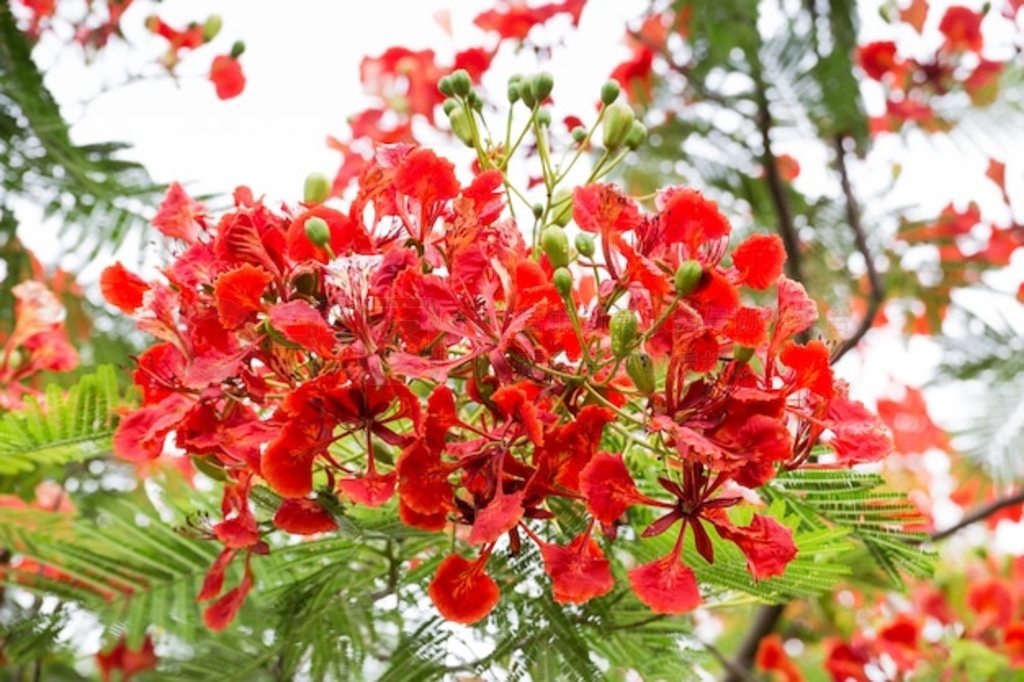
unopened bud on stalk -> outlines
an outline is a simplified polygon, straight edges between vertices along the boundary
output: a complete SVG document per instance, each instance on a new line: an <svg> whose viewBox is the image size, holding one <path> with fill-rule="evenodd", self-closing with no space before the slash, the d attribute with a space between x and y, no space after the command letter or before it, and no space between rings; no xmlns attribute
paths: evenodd
<svg viewBox="0 0 1024 682"><path fill-rule="evenodd" d="M630 106L624 103L614 103L607 108L603 123L603 138L604 146L608 149L615 149L619 147L625 142L635 120L635 114Z"/></svg>
<svg viewBox="0 0 1024 682"><path fill-rule="evenodd" d="M571 295L573 283L572 276L569 270L564 267L559 267L553 274L552 281L560 296L567 298Z"/></svg>
<svg viewBox="0 0 1024 682"><path fill-rule="evenodd" d="M451 125L453 133L465 144L471 148L474 144L471 123L465 111L460 108L455 108L449 114L449 121Z"/></svg>
<svg viewBox="0 0 1024 682"><path fill-rule="evenodd" d="M618 98L620 91L620 87L618 82L614 80L609 80L602 86L600 95L602 103L606 106L610 105Z"/></svg>
<svg viewBox="0 0 1024 682"><path fill-rule="evenodd" d="M638 320L635 312L627 309L617 312L612 315L609 325L609 329L611 340L611 348L614 358L619 359L626 357L637 337L638 325Z"/></svg>
<svg viewBox="0 0 1024 682"><path fill-rule="evenodd" d="M675 287L676 291L679 296L685 296L693 292L699 284L703 276L703 268L698 261L691 259L681 263L675 274Z"/></svg>
<svg viewBox="0 0 1024 682"><path fill-rule="evenodd" d="M469 104L474 110L481 111L483 107L483 100L481 96L474 90L469 92L468 98Z"/></svg>
<svg viewBox="0 0 1024 682"><path fill-rule="evenodd" d="M517 86L520 97L526 106L531 109L536 105L537 101L533 94L531 85L531 81L524 79L518 82Z"/></svg>
<svg viewBox="0 0 1024 682"><path fill-rule="evenodd" d="M581 143L585 140L587 136L587 132L585 128L581 126L577 126L572 129L571 134L573 140L577 143Z"/></svg>
<svg viewBox="0 0 1024 682"><path fill-rule="evenodd" d="M595 250L595 245L592 235L585 233L579 233L575 239L575 246L579 254L587 258L591 258L594 254Z"/></svg>
<svg viewBox="0 0 1024 682"><path fill-rule="evenodd" d="M631 150L635 150L644 142L647 137L648 132L646 126L642 123L638 121L634 121L626 137L625 142L626 147Z"/></svg>
<svg viewBox="0 0 1024 682"><path fill-rule="evenodd" d="M564 228L571 220L573 207L571 190L565 187L557 189L553 198L552 205L554 210L552 218L552 222Z"/></svg>
<svg viewBox="0 0 1024 682"><path fill-rule="evenodd" d="M331 181L324 175L320 173L310 173L306 178L304 184L304 202L317 204L322 203L330 196L331 188Z"/></svg>
<svg viewBox="0 0 1024 682"><path fill-rule="evenodd" d="M515 104L520 98L519 85L519 81L510 81L508 85L507 96L510 104Z"/></svg>
<svg viewBox="0 0 1024 682"><path fill-rule="evenodd" d="M546 228L542 231L540 240L541 246L549 261L553 267L558 268L565 267L569 261L569 245L568 238L564 229L558 226L553 225Z"/></svg>
<svg viewBox="0 0 1024 682"><path fill-rule="evenodd" d="M467 96L472 89L472 81L468 73L465 69L458 69L449 75L451 87L455 96Z"/></svg>
<svg viewBox="0 0 1024 682"><path fill-rule="evenodd" d="M536 119L538 124L543 127L549 126L551 123L551 115L549 109L540 109L537 113Z"/></svg>
<svg viewBox="0 0 1024 682"><path fill-rule="evenodd" d="M222 26L222 20L220 16L216 14L211 14L204 23L203 28L203 38L204 42L210 42L220 33Z"/></svg>
<svg viewBox="0 0 1024 682"><path fill-rule="evenodd" d="M552 74L548 72L542 72L535 75L531 81L531 89L534 99L538 102L542 102L552 93L554 81Z"/></svg>
<svg viewBox="0 0 1024 682"><path fill-rule="evenodd" d="M626 364L626 370L628 375L638 390L643 393L650 393L654 391L656 387L654 369L653 363L649 355L645 352L637 350L632 352L627 359Z"/></svg>
<svg viewBox="0 0 1024 682"><path fill-rule="evenodd" d="M534 203L531 208L531 210L535 218L541 218L544 213L544 208L543 204L539 203Z"/></svg>
<svg viewBox="0 0 1024 682"><path fill-rule="evenodd" d="M444 100L442 104L442 108L445 114L448 115L454 110L459 107L459 103L455 98L449 97Z"/></svg>
<svg viewBox="0 0 1024 682"><path fill-rule="evenodd" d="M304 228L307 239L313 244L320 248L324 248L329 244L330 238L330 231L328 223L321 218L313 216L309 218L305 221Z"/></svg>
<svg viewBox="0 0 1024 682"><path fill-rule="evenodd" d="M233 44L229 54L231 58L236 59L241 56L244 52L246 48L244 41L240 40L236 40Z"/></svg>
<svg viewBox="0 0 1024 682"><path fill-rule="evenodd" d="M455 94L451 78L450 76L444 76L438 82L438 90L447 97L453 97Z"/></svg>

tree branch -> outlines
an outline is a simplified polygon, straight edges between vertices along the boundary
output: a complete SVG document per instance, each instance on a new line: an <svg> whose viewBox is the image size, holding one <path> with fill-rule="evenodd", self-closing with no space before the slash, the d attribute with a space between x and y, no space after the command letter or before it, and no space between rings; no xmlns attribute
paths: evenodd
<svg viewBox="0 0 1024 682"><path fill-rule="evenodd" d="M961 521L948 528L934 532L930 536L931 542L937 542L945 539L965 528L975 523L983 520L1004 509L1024 502L1024 489L1016 493L984 505L972 511L965 514Z"/></svg>
<svg viewBox="0 0 1024 682"><path fill-rule="evenodd" d="M837 347L832 356L833 364L856 346L873 325L885 296L884 287L868 245L866 234L861 221L859 206L853 193L845 158L846 153L844 147L845 136L839 135L833 140L842 191L845 198L847 219L849 225L853 232L856 248L864 259L869 287L868 307L857 329Z"/></svg>

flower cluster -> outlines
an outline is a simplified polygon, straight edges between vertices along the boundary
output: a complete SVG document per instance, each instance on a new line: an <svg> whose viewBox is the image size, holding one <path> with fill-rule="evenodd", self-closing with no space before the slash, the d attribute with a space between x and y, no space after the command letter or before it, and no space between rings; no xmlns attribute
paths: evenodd
<svg viewBox="0 0 1024 682"><path fill-rule="evenodd" d="M135 378L144 402L121 421L113 443L118 456L140 462L161 456L167 438L225 478L223 517L209 532L225 545L199 595L209 627L225 628L253 586L252 557L269 551L267 524L259 524L248 500L254 485L266 485L282 499L271 521L282 532L303 535L332 531L338 503L393 508L403 523L428 532L456 531L458 549L440 562L428 593L445 618L467 624L483 619L499 601L499 587L486 571L491 554L536 543L557 602L582 603L611 591L615 581L603 544L644 507L657 518L642 529L642 539L671 532L676 540L662 558L630 569L627 577L638 598L658 613L685 613L702 602L697 580L681 554L687 533L704 561L715 561L713 534L741 549L756 580L780 576L798 552L789 529L769 515L755 513L746 525L735 524L729 512L780 471L808 465L844 467L885 457L892 445L883 425L833 377L827 344L805 338L819 313L801 285L783 276L785 249L776 235L753 234L730 251L731 225L715 203L690 187L669 187L658 193L650 211L601 177L645 134L611 82L602 89L603 106L591 128L574 137L566 168L551 163L549 124L540 107L554 86L548 74L512 80L530 113L523 130L536 136L547 203L530 204L505 174L515 149L486 140L469 73L457 72L439 83L450 120L460 111L477 154L470 181L460 182L453 164L430 149L407 144L379 145L347 209L333 203L327 178L311 175L303 203L276 211L240 187L233 210L216 219L177 185L172 186L153 223L179 246L159 281L145 281L117 263L102 274L104 296L160 341L140 356ZM564 544L555 541L556 497L590 520L584 531ZM607 151L587 180L569 192L560 186L585 149L600 143ZM507 202L521 198L530 210L533 236L528 241ZM226 569L237 559L246 565L242 583L225 591ZM637 445L624 458L623 442Z"/></svg>
<svg viewBox="0 0 1024 682"><path fill-rule="evenodd" d="M860 47L857 57L861 69L867 77L882 84L885 89L885 113L871 120L872 132L896 132L909 123L931 132L950 129L951 123L940 116L941 100L957 93L966 93L974 106L985 106L995 101L999 91L999 79L1015 52L1004 57L987 53L982 24L988 15L996 15L987 8L980 12L961 6L951 6L946 9L937 26L943 40L928 58L922 60L902 55L895 41L887 40L871 42ZM929 11L928 2L917 0L900 13L900 21L912 27L919 34L923 34ZM1019 9L1019 3L1007 2L1002 20L1012 27ZM994 16L992 22L1000 20Z"/></svg>

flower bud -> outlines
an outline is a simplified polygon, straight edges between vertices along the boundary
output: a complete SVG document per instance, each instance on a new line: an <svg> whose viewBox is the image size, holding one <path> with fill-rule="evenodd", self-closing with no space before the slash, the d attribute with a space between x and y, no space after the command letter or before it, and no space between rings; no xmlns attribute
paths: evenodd
<svg viewBox="0 0 1024 682"><path fill-rule="evenodd" d="M573 283L572 276L569 270L564 267L560 267L553 272L552 281L557 291L563 298L567 298L571 295Z"/></svg>
<svg viewBox="0 0 1024 682"><path fill-rule="evenodd" d="M304 184L304 202L317 204L322 203L330 196L331 188L331 181L324 175L320 173L310 173L306 178Z"/></svg>
<svg viewBox="0 0 1024 682"><path fill-rule="evenodd" d="M552 222L560 227L564 227L571 221L573 208L572 197L572 191L564 187L558 189L554 194L552 206L553 208Z"/></svg>
<svg viewBox="0 0 1024 682"><path fill-rule="evenodd" d="M609 325L609 329L611 340L611 348L613 355L616 359L622 359L628 354L637 337L638 325L638 320L635 312L627 309L617 312L612 315Z"/></svg>
<svg viewBox="0 0 1024 682"><path fill-rule="evenodd" d="M474 144L472 130L470 121L465 111L460 108L452 110L449 114L449 120L453 133L465 144L471 148Z"/></svg>
<svg viewBox="0 0 1024 682"><path fill-rule="evenodd" d="M572 139L577 143L581 143L585 140L587 136L587 132L585 128L581 126L576 126L571 132Z"/></svg>
<svg viewBox="0 0 1024 682"><path fill-rule="evenodd" d="M543 102L552 92L554 83L552 74L548 72L542 72L535 75L531 80L531 89L534 99L538 102Z"/></svg>
<svg viewBox="0 0 1024 682"><path fill-rule="evenodd" d="M519 81L510 81L508 85L507 96L510 104L515 104L520 98L519 85Z"/></svg>
<svg viewBox="0 0 1024 682"><path fill-rule="evenodd" d="M567 235L562 227L552 225L544 229L541 234L540 241L543 250L552 266L556 268L562 268L569 264L569 244Z"/></svg>
<svg viewBox="0 0 1024 682"><path fill-rule="evenodd" d="M525 79L518 82L517 86L520 98L527 107L531 109L537 104L537 101L533 94L530 80Z"/></svg>
<svg viewBox="0 0 1024 682"><path fill-rule="evenodd" d="M219 14L211 14L204 23L203 28L203 42L211 42L219 33L222 27L222 20Z"/></svg>
<svg viewBox="0 0 1024 682"><path fill-rule="evenodd" d="M543 216L544 212L544 208L543 204L539 203L534 203L531 208L534 217L539 219Z"/></svg>
<svg viewBox="0 0 1024 682"><path fill-rule="evenodd" d="M703 268L698 261L691 259L681 263L676 272L674 282L676 291L679 296L685 296L693 292L699 284L703 276Z"/></svg>
<svg viewBox="0 0 1024 682"><path fill-rule="evenodd" d="M468 98L467 98L471 107L475 110L480 111L483 109L483 100L481 96L474 90L469 93Z"/></svg>
<svg viewBox="0 0 1024 682"><path fill-rule="evenodd" d="M654 391L656 386L653 362L647 353L639 350L631 352L627 359L626 364L626 370L628 375L637 389L643 393L650 393Z"/></svg>
<svg viewBox="0 0 1024 682"><path fill-rule="evenodd" d="M455 96L467 96L472 89L472 81L468 73L465 69L458 69L449 75L451 87Z"/></svg>
<svg viewBox="0 0 1024 682"><path fill-rule="evenodd" d="M456 109L460 106L458 101L452 97L448 97L443 101L442 106L443 111L446 115L450 115L452 111Z"/></svg>
<svg viewBox="0 0 1024 682"><path fill-rule="evenodd" d="M233 44L229 54L231 58L236 59L241 56L244 52L246 48L244 41L240 40L236 40Z"/></svg>
<svg viewBox="0 0 1024 682"><path fill-rule="evenodd" d="M609 80L602 86L600 95L602 103L606 106L611 105L618 97L620 93L620 86L618 82L614 80Z"/></svg>
<svg viewBox="0 0 1024 682"><path fill-rule="evenodd" d="M323 248L329 244L330 238L330 229L328 223L321 218L313 216L309 218L305 221L304 228L307 239L313 244L318 247Z"/></svg>
<svg viewBox="0 0 1024 682"><path fill-rule="evenodd" d="M587 233L579 233L575 239L575 246L579 254L587 258L591 258L594 254L595 250L595 244L592 236Z"/></svg>
<svg viewBox="0 0 1024 682"><path fill-rule="evenodd" d="M549 109L540 109L537 113L536 120L539 125L543 127L549 126L551 123L551 115Z"/></svg>
<svg viewBox="0 0 1024 682"><path fill-rule="evenodd" d="M648 132L646 126L642 123L638 121L634 121L626 137L625 142L626 147L631 150L635 150L644 142L647 137Z"/></svg>
<svg viewBox="0 0 1024 682"><path fill-rule="evenodd" d="M455 94L451 78L450 76L444 76L438 82L438 90L447 97L453 97Z"/></svg>
<svg viewBox="0 0 1024 682"><path fill-rule="evenodd" d="M603 138L604 146L609 149L616 149L624 143L630 131L635 120L635 114L630 106L624 103L615 103L606 108L603 124Z"/></svg>

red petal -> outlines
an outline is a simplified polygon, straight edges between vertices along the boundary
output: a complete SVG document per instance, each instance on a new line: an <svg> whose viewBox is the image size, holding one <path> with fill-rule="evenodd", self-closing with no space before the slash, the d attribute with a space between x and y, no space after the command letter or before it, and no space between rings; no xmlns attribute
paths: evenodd
<svg viewBox="0 0 1024 682"><path fill-rule="evenodd" d="M473 545L483 544L493 542L512 529L518 524L524 512L523 505L524 491L520 491L510 494L497 494L485 508L478 512L473 524L468 540Z"/></svg>
<svg viewBox="0 0 1024 682"><path fill-rule="evenodd" d="M245 576L239 586L230 590L205 610L203 614L204 622L209 629L216 632L221 631L229 626L244 602L253 584L252 576L247 566Z"/></svg>
<svg viewBox="0 0 1024 682"><path fill-rule="evenodd" d="M614 579L611 572L610 563L604 556L600 548L587 532L575 538L567 547L544 543L540 548L546 571L552 580L552 591L555 600L561 603L573 603L580 604L610 592L614 586Z"/></svg>
<svg viewBox="0 0 1024 682"><path fill-rule="evenodd" d="M406 525L411 527L433 532L444 530L447 525L447 515L444 511L434 514L422 514L414 510L407 505L404 500L400 498L398 511L400 520Z"/></svg>
<svg viewBox="0 0 1024 682"><path fill-rule="evenodd" d="M611 524L618 520L629 507L643 501L643 497L637 488L621 456L601 452L596 454L580 475L580 490L584 496L589 513L603 524Z"/></svg>
<svg viewBox="0 0 1024 682"><path fill-rule="evenodd" d="M634 201L623 194L614 184L592 184L574 189L573 200L573 218L581 230L594 233L619 233L633 230L641 224L641 216Z"/></svg>
<svg viewBox="0 0 1024 682"><path fill-rule="evenodd" d="M338 480L338 488L348 497L355 502L370 507L378 507L387 502L394 495L396 480L396 473L380 474L373 472L359 478Z"/></svg>
<svg viewBox="0 0 1024 682"><path fill-rule="evenodd" d="M143 304L143 297L150 287L144 280L124 268L120 261L115 264L105 268L100 277L100 285L102 294L105 300L127 314L131 314Z"/></svg>
<svg viewBox="0 0 1024 682"><path fill-rule="evenodd" d="M244 264L238 268L221 274L215 281L214 296L219 319L227 329L236 329L247 321L251 315L262 308L262 295L268 283L272 280L272 276L261 268L248 264Z"/></svg>
<svg viewBox="0 0 1024 682"><path fill-rule="evenodd" d="M244 89L246 82L240 63L237 59L228 55L221 55L214 58L211 64L210 79L215 86L217 97L222 100L230 99L239 95Z"/></svg>
<svg viewBox="0 0 1024 682"><path fill-rule="evenodd" d="M334 332L317 310L304 301L297 300L286 303L277 304L270 309L270 320L274 327L288 340L324 357L333 357L335 341Z"/></svg>
<svg viewBox="0 0 1024 682"><path fill-rule="evenodd" d="M313 501L304 498L284 499L273 517L273 522L276 527L287 532L300 535L309 535L336 530L338 526L331 515L324 509Z"/></svg>
<svg viewBox="0 0 1024 682"><path fill-rule="evenodd" d="M451 507L454 490L448 480L450 468L442 462L439 450L432 449L423 440L418 440L404 450L397 463L396 471L398 475L398 490L402 502L418 514L427 515L444 514Z"/></svg>
<svg viewBox="0 0 1024 682"><path fill-rule="evenodd" d="M830 354L828 349L821 341L812 341L804 346L792 343L784 347L780 356L780 360L795 371L795 379L792 386L792 390L807 389L816 394L826 398L831 397L833 390L833 374L830 361Z"/></svg>
<svg viewBox="0 0 1024 682"><path fill-rule="evenodd" d="M689 188L678 187L665 190L658 199L661 210L660 219L667 243L682 243L686 244L692 257L703 244L726 237L730 234L731 228L725 216L719 211L716 202L705 198L700 192Z"/></svg>
<svg viewBox="0 0 1024 682"><path fill-rule="evenodd" d="M726 325L724 331L736 344L755 349L768 341L768 327L765 309L753 307L740 307Z"/></svg>
<svg viewBox="0 0 1024 682"><path fill-rule="evenodd" d="M306 235L306 221L313 217L322 219L329 226L331 250L336 258L354 252L364 252L369 245L369 239L361 225L339 211L320 205L311 208L295 217L289 225L287 230L286 239L288 256L295 261L314 260L323 263L329 262L330 254L324 249L313 244Z"/></svg>
<svg viewBox="0 0 1024 682"><path fill-rule="evenodd" d="M152 222L155 227L167 236L181 240L191 244L197 241L201 229L205 224L206 211L204 206L192 200L187 194L179 183L174 182L170 186Z"/></svg>
<svg viewBox="0 0 1024 682"><path fill-rule="evenodd" d="M701 598L695 577L691 569L680 561L674 552L652 562L631 570L628 575L632 586L639 599L656 613L667 614L677 614L689 612L701 603Z"/></svg>
<svg viewBox="0 0 1024 682"><path fill-rule="evenodd" d="M743 527L735 527L730 525L727 520L711 519L719 534L725 539L735 543L748 559L747 567L752 576L757 580L784 575L787 564L797 556L797 549L793 541L792 532L772 518L761 515L755 515L750 525Z"/></svg>
<svg viewBox="0 0 1024 682"><path fill-rule="evenodd" d="M809 298L803 286L799 283L782 276L778 282L778 300L777 319L772 335L770 350L773 354L787 341L794 336L807 329L818 320L818 310L813 300Z"/></svg>
<svg viewBox="0 0 1024 682"><path fill-rule="evenodd" d="M290 422L267 447L262 456L260 466L262 476L275 491L285 497L298 498L307 496L312 490L312 471L313 463L318 451L317 442L303 425L295 422Z"/></svg>
<svg viewBox="0 0 1024 682"><path fill-rule="evenodd" d="M776 235L754 234L736 247L732 254L733 263L740 275L741 282L755 289L765 289L775 283L781 275L786 257L784 246L780 238Z"/></svg>
<svg viewBox="0 0 1024 682"><path fill-rule="evenodd" d="M456 197L461 189L455 175L453 163L436 155L433 151L420 147L410 153L402 163L395 177L395 187L397 191L418 201L421 207L429 207L436 203Z"/></svg>
<svg viewBox="0 0 1024 682"><path fill-rule="evenodd" d="M480 562L471 562L461 556L453 554L447 557L440 563L428 590L429 595L439 612L448 620L465 624L472 624L486 617L498 602L500 595L498 587L494 580L484 572Z"/></svg>

